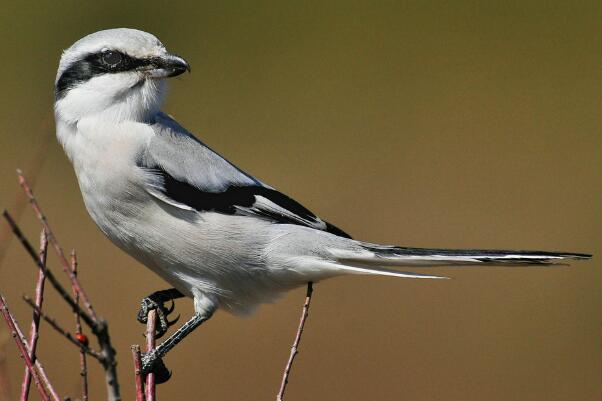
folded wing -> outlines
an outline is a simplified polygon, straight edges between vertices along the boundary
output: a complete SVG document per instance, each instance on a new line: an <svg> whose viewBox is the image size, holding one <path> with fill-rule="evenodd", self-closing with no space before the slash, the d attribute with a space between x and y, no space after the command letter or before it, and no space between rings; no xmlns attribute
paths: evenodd
<svg viewBox="0 0 602 401"><path fill-rule="evenodd" d="M161 114L153 126L155 133L146 150L139 156L137 163L146 175L147 192L163 202L182 209L254 217L270 221L276 224L292 224L301 225L328 232L341 236L350 237L341 230L322 220L299 203L242 171L205 145L166 115Z"/></svg>

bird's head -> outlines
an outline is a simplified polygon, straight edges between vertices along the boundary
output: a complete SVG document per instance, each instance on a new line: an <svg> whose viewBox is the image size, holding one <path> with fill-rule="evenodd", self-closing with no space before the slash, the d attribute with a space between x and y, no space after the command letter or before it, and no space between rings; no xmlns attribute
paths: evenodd
<svg viewBox="0 0 602 401"><path fill-rule="evenodd" d="M181 57L168 53L164 45L153 35L139 30L121 28L100 31L83 37L62 53L55 83L55 113L58 121L74 123L85 117L101 114L103 119L122 119L143 120L159 111L166 89L165 78L176 76L190 69L188 63Z"/></svg>

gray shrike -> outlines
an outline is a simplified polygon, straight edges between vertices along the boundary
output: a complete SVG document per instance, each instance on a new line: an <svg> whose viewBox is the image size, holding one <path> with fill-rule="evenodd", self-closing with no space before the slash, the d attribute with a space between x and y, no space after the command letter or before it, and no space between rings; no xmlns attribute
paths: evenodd
<svg viewBox="0 0 602 401"><path fill-rule="evenodd" d="M110 29L91 34L79 40L62 54L55 82L55 115L57 136L74 168L86 208L98 227L111 241L156 273L175 288L156 292L144 300L138 318L143 322L148 309L158 309L162 335L170 324L163 302L185 296L194 299L195 315L151 354L143 355L144 371L164 369L161 359L173 346L207 319L219 308L235 314L249 313L259 304L272 301L283 292L309 283L344 274L363 274L432 279L441 277L398 271L393 268L451 265L507 265L548 264L570 259L587 259L590 255L560 252L428 249L381 245L355 240L340 229L318 217L299 203L237 167L196 138L171 117L161 111L168 78L191 70L183 58L168 52L163 44L152 34L132 29Z"/></svg>

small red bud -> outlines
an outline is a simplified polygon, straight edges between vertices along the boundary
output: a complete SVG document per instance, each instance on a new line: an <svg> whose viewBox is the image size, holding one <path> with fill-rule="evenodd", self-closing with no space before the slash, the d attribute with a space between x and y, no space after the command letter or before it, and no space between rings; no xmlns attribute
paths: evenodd
<svg viewBox="0 0 602 401"><path fill-rule="evenodd" d="M84 334L80 333L76 333L75 337L78 342L87 347L89 343L88 337Z"/></svg>

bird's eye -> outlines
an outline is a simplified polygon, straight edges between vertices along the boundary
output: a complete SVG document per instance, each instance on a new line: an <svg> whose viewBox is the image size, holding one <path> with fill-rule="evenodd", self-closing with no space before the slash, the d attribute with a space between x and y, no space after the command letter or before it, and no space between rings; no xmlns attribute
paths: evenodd
<svg viewBox="0 0 602 401"><path fill-rule="evenodd" d="M118 64L122 61L122 55L118 52L109 50L102 53L102 61L106 64L110 66L114 66Z"/></svg>

